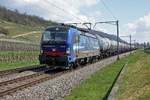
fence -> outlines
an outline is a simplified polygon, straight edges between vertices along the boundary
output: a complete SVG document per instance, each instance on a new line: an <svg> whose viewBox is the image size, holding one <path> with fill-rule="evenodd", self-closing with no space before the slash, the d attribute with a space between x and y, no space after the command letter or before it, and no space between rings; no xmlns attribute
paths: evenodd
<svg viewBox="0 0 150 100"><path fill-rule="evenodd" d="M39 46L40 48L39 44L31 43L22 41L12 40L4 39L0 39L0 63L5 62L11 62L9 63L13 62L22 61L37 60L38 59L39 51Z"/></svg>

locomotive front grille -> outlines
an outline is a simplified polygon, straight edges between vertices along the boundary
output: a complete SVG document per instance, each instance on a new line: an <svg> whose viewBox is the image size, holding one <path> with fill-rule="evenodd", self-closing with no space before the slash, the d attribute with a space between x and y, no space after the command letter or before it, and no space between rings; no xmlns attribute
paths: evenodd
<svg viewBox="0 0 150 100"><path fill-rule="evenodd" d="M67 56L48 56L44 57L47 58L45 60L47 64L60 66L64 66L67 65Z"/></svg>

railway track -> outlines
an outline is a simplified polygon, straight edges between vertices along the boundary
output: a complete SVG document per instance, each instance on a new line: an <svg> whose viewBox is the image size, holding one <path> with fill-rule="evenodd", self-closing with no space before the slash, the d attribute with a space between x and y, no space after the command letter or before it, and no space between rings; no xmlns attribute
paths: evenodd
<svg viewBox="0 0 150 100"><path fill-rule="evenodd" d="M55 73L54 69L55 69L58 67L54 68L48 68L40 72L37 72L33 74L17 78L1 82L0 83L0 97L2 97L13 93L17 91L22 90L28 87L30 87L37 84L41 83L45 81L47 81L54 78L59 76L65 73L70 72L77 70L85 66L86 65L83 65L79 67L74 70L72 69L71 71L69 70L65 70L58 72L57 70ZM1 71L2 73L0 74L0 78L3 74L4 76L9 75L15 73L21 72L29 70L37 69L37 70L41 68L46 66L45 64L43 65L37 65L20 68L13 69L11 70ZM47 73L48 71L52 71L48 73ZM89 65L88 63L87 65Z"/></svg>
<svg viewBox="0 0 150 100"><path fill-rule="evenodd" d="M45 67L45 70L43 70L40 72L36 72L36 73L21 77L5 81L1 82L0 83L0 97L2 97L13 93L20 90L24 89L28 87L30 87L37 84L42 83L42 82L50 80L54 78L62 75L62 74L74 71L86 66L87 65L85 65L78 67L74 70L70 70L72 71L68 70L54 71L55 68L51 68L53 67L49 68ZM8 72L12 71L10 70L9 69L7 73L7 70L2 73L1 75L6 75L19 72L28 70L39 69L47 65L35 65L31 68L29 67L19 68L12 70L13 72L11 73ZM88 65L90 64L86 64Z"/></svg>
<svg viewBox="0 0 150 100"><path fill-rule="evenodd" d="M19 90L26 89L24 88L30 87L32 86L43 82L54 78L63 74L70 71L66 70L58 72L56 72L46 73L51 70L53 69L48 69L42 72L38 72L34 74L26 76L21 77L14 79L6 81L0 83L0 97L2 97L10 94L15 92Z"/></svg>
<svg viewBox="0 0 150 100"><path fill-rule="evenodd" d="M44 64L39 64L41 65L35 65L24 67L12 69L1 71L0 72L0 78L4 77L8 75L15 74L13 73L18 73L29 70L34 70L46 67L48 65Z"/></svg>

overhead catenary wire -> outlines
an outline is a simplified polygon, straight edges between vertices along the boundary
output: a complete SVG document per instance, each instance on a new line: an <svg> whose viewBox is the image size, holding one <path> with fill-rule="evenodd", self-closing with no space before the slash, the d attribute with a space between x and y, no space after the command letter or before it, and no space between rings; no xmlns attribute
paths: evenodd
<svg viewBox="0 0 150 100"><path fill-rule="evenodd" d="M86 12L82 12L80 9L80 13L84 14ZM89 17L86 16L89 21L90 21ZM64 5L67 5L65 4L67 3L63 2ZM69 5L73 5L71 4L68 2ZM87 23L86 21L85 23ZM81 18L81 20L82 20L82 19ZM88 23L89 23L89 22L88 21Z"/></svg>
<svg viewBox="0 0 150 100"><path fill-rule="evenodd" d="M43 0L46 2L56 8L62 11L67 14L69 13L72 17L80 20L81 21L85 21L83 20L77 16L66 10L60 7L53 3L46 0Z"/></svg>
<svg viewBox="0 0 150 100"><path fill-rule="evenodd" d="M109 8L105 3L103 0L100 0L104 6L106 10L110 13L114 20L115 19L116 21L117 18Z"/></svg>
<svg viewBox="0 0 150 100"><path fill-rule="evenodd" d="M68 14L74 18L79 20L81 24L81 22L87 22L83 19L82 19L78 16L69 11L64 9L65 8L60 7L56 4L53 2L47 1L49 0L43 0L48 4L49 4L54 7L61 11L62 11L67 14ZM101 0L102 3L107 11L111 14L114 19L117 19L112 12L107 6L103 0ZM63 16L64 17L63 15L59 15L59 17ZM57 13L56 15L58 15ZM65 17L67 17L66 15ZM69 18L69 17L68 16L68 18Z"/></svg>

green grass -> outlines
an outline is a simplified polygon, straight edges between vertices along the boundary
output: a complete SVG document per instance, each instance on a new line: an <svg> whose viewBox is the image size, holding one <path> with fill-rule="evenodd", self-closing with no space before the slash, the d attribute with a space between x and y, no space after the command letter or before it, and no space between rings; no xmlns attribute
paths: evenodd
<svg viewBox="0 0 150 100"><path fill-rule="evenodd" d="M39 51L1 51L0 54L0 56L9 56L13 55L20 56L18 55L23 56L37 55L38 56L39 55Z"/></svg>
<svg viewBox="0 0 150 100"><path fill-rule="evenodd" d="M38 26L40 27L34 26L36 27L31 26L33 27L26 25L18 24L10 22L5 21L0 19L0 27L4 28L4 29L8 30L9 33L7 37L5 38L12 38L10 37L14 36L27 33L34 31L38 30L37 31L43 30L42 27ZM26 41L37 43L39 43L41 35L41 33L37 32L38 33L31 34L24 36L22 36L15 39Z"/></svg>
<svg viewBox="0 0 150 100"><path fill-rule="evenodd" d="M112 84L116 76L123 65L128 62L130 64L134 63L139 59L141 51L138 52L127 57L121 59L121 60L114 62L114 63L107 66L99 70L88 79L84 81L81 82L81 84L74 88L69 96L64 97L64 100L102 100L105 95L107 92L109 88Z"/></svg>
<svg viewBox="0 0 150 100"><path fill-rule="evenodd" d="M37 60L33 61L31 60L27 60L29 61L25 61L11 62L4 62L0 63L0 70L13 69L13 68L22 67L30 65L39 64L39 61Z"/></svg>
<svg viewBox="0 0 150 100"><path fill-rule="evenodd" d="M0 60L1 58L0 63L0 70L10 69L18 67L26 66L34 64L39 64L38 58L39 52L40 51L33 51L35 52L29 51L1 51L0 54Z"/></svg>
<svg viewBox="0 0 150 100"><path fill-rule="evenodd" d="M127 68L126 66L125 74L122 80L116 95L116 100L150 100L150 54L148 53L140 52L140 54L137 54L137 58L136 62L128 64Z"/></svg>
<svg viewBox="0 0 150 100"><path fill-rule="evenodd" d="M36 29L36 27L27 26L23 25L10 22L4 21L5 20L0 20L0 27L2 27L8 30L10 34L8 35L12 36L25 33L30 32Z"/></svg>
<svg viewBox="0 0 150 100"><path fill-rule="evenodd" d="M43 35L39 32L35 33L23 36L15 38L15 39L24 41L28 41L34 43L38 43L39 44L41 39L41 35Z"/></svg>

